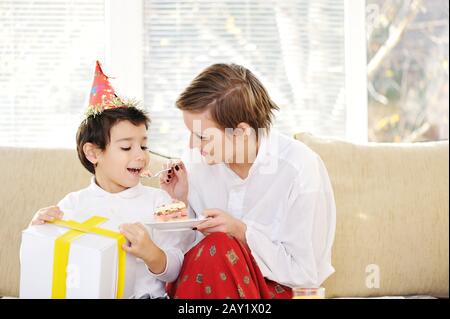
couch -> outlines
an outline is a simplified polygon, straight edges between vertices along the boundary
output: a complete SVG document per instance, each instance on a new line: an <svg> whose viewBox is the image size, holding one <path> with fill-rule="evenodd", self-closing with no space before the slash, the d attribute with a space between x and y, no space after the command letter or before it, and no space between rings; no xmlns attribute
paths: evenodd
<svg viewBox="0 0 450 319"><path fill-rule="evenodd" d="M315 137L305 132L294 136L321 156L328 170L333 187L337 209L337 226L332 258L336 272L323 284L328 298L351 297L407 296L431 296L448 298L449 292L449 148L448 141L405 144L382 144L372 143L358 145L339 140ZM55 204L68 192L83 188L89 183L90 175L80 164L74 150L62 149L33 149L0 147L0 175L3 181L0 191L0 296L17 297L19 292L19 249L22 230L26 227L35 211L39 208ZM151 153L151 171L159 170L167 158ZM146 184L157 187L157 181L149 180Z"/></svg>

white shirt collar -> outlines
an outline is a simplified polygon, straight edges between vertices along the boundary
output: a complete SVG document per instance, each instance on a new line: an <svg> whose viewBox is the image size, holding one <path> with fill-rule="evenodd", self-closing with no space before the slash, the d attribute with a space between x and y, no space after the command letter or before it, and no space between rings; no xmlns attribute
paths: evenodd
<svg viewBox="0 0 450 319"><path fill-rule="evenodd" d="M273 139L272 134L271 132L266 134L262 134L260 137L260 142L258 152L254 162L250 169L249 174L249 176L251 176L253 171L260 165L265 163L271 152L270 141Z"/></svg>
<svg viewBox="0 0 450 319"><path fill-rule="evenodd" d="M107 197L105 196L113 197L117 197L129 199L129 198L133 198L139 196L142 192L142 184L139 182L136 186L132 187L129 188L123 191L116 193L111 193L106 191L96 184L95 180L95 176L91 177L91 182L88 188L95 196L102 197Z"/></svg>

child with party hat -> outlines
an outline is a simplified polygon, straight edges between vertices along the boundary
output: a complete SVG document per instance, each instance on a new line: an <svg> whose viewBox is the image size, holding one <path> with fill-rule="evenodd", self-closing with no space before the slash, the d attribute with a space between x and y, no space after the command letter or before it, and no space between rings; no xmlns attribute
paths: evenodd
<svg viewBox="0 0 450 319"><path fill-rule="evenodd" d="M90 101L84 119L80 125L76 137L78 157L84 167L93 174L90 184L87 188L66 195L57 205L40 209L33 217L30 225L38 225L64 218L79 221L97 215L116 221L120 224L119 231L129 240L122 248L128 253L134 255L137 259L134 294L135 298L165 298L165 282L173 282L177 277L183 262L184 253L195 238L194 232L188 231L173 233L154 233L152 238L142 222L150 220L155 209L164 204L172 202L171 197L161 189L144 186L140 183L140 176L149 164L149 153L147 149L147 130L151 120L144 111L138 108L136 102L125 100L117 96L107 77L103 72L99 62L97 60L94 79L90 95Z"/></svg>

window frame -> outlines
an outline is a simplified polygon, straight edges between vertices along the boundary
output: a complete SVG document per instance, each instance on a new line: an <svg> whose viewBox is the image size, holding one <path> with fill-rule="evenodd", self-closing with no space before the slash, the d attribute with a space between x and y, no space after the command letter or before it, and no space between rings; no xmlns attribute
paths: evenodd
<svg viewBox="0 0 450 319"><path fill-rule="evenodd" d="M105 21L107 33L105 53L106 57L106 70L116 78L112 80L117 88L126 95L142 101L144 97L143 52L144 42L143 34L144 30L143 17L144 0L127 1L111 0L105 3ZM342 0L344 4L345 78L346 119L345 130L345 137L348 142L363 143L368 142L368 112L366 38L365 12L366 0Z"/></svg>
<svg viewBox="0 0 450 319"><path fill-rule="evenodd" d="M143 47L143 0L124 1L118 0L105 1L105 24L106 28L105 51L105 70L106 75L111 75L115 90L119 95L136 99L143 102L144 92Z"/></svg>
<svg viewBox="0 0 450 319"><path fill-rule="evenodd" d="M344 21L345 58L345 75L346 81L345 85L346 107L346 138L349 142L360 143L368 143L368 123L367 66L366 21L366 0L344 0Z"/></svg>

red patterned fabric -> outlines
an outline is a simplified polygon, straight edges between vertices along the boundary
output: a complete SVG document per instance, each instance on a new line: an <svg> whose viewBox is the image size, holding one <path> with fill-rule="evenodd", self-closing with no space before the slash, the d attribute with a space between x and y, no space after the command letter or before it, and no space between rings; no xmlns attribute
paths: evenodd
<svg viewBox="0 0 450 319"><path fill-rule="evenodd" d="M171 298L190 299L203 299L207 298L226 299L266 299L273 298L288 299L292 298L292 290L275 282L265 279L251 254L249 248L236 239L223 233L217 232L207 236L187 253L177 281L167 285L167 292Z"/></svg>

